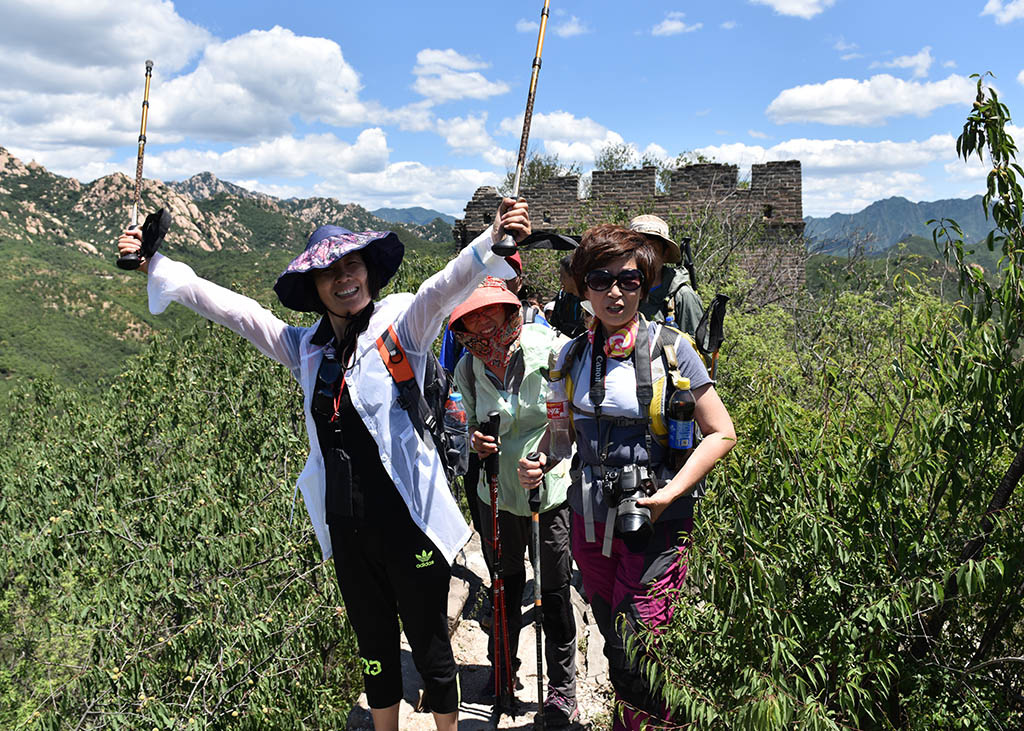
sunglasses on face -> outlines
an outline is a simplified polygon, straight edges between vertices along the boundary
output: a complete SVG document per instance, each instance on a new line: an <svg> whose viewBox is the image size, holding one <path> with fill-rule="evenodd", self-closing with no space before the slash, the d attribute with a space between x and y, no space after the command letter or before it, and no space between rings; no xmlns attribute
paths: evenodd
<svg viewBox="0 0 1024 731"><path fill-rule="evenodd" d="M636 269L624 269L616 275L605 269L599 269L588 272L585 277L586 286L594 291L601 292L610 289L616 282L620 290L629 292L639 290L644 282L644 277L642 272Z"/></svg>

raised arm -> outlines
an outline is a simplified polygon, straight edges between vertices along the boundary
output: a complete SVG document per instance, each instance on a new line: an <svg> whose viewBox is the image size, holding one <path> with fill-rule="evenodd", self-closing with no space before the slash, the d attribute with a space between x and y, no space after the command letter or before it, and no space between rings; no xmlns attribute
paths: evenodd
<svg viewBox="0 0 1024 731"><path fill-rule="evenodd" d="M516 274L505 260L491 251L492 245L510 235L519 242L531 233L528 206L525 200L515 201L506 197L499 206L493 226L479 236L454 257L443 269L423 282L408 310L398 322L399 336L409 349L418 352L426 351L437 336L442 322L460 302L470 295L477 285L488 275L504 279L511 279Z"/></svg>
<svg viewBox="0 0 1024 731"><path fill-rule="evenodd" d="M254 300L198 277L190 267L157 253L151 260L143 261L138 270L147 274L147 287L150 311L154 314L161 314L171 302L178 302L209 320L227 327L248 340L267 356L283 364L294 372L299 364L297 338L293 329ZM140 233L137 229L125 231L117 242L120 253L138 250Z"/></svg>

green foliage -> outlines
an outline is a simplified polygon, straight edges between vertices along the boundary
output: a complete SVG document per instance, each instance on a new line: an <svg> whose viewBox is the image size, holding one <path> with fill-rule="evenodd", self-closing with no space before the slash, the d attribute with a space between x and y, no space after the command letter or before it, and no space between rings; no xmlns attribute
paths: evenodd
<svg viewBox="0 0 1024 731"><path fill-rule="evenodd" d="M594 169L601 171L612 171L630 169L636 167L638 155L635 146L627 143L609 143L595 156Z"/></svg>
<svg viewBox="0 0 1024 731"><path fill-rule="evenodd" d="M575 175L580 175L582 171L578 163L563 163L555 152L547 155L533 151L529 151L526 157L520 182L520 188L534 187L551 178ZM516 168L514 164L507 172L504 180L498 190L502 195L510 195L514 184Z"/></svg>
<svg viewBox="0 0 1024 731"><path fill-rule="evenodd" d="M675 619L663 635L642 637L637 649L648 648L648 669L681 725L728 729L949 728L1019 728L1024 722L1024 696L1019 657L1024 638L1021 603L1024 572L1024 508L1009 497L1019 481L1024 407L1024 301L1020 169L1012 160L1013 142L1004 132L1008 115L990 90L977 104L957 150L966 157L986 139L994 147L989 203L998 228L1007 234L992 241L1002 252L1000 268L992 283L970 264L953 223L935 234L962 285L963 302L942 299L925 275L894 267L883 275L834 278L787 313L770 308L728 319L719 387L737 425L738 447L711 476L689 556L691 590L678 598Z"/></svg>
<svg viewBox="0 0 1024 731"><path fill-rule="evenodd" d="M342 612L329 565L323 565L300 504L296 521L288 524L292 486L307 452L298 391L286 372L227 331L202 325L183 339L158 339L130 365L99 403L83 402L72 393L41 380L10 395L11 416L0 428L3 519L0 529L5 545L20 547L0 560L6 611L1 646L11 674L0 679L3 727L59 728L73 719L84 727L155 728L340 726L360 686L354 639Z"/></svg>

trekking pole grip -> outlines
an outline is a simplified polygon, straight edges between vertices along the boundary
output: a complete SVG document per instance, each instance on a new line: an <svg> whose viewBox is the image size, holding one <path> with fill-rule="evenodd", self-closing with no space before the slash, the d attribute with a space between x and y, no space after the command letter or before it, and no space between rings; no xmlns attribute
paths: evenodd
<svg viewBox="0 0 1024 731"><path fill-rule="evenodd" d="M487 420L482 426L482 431L485 435L497 438L500 427L500 416L498 411L490 411ZM499 467L498 461L499 457L499 452L495 452L487 457L485 461L485 466L488 476L498 475Z"/></svg>
<svg viewBox="0 0 1024 731"><path fill-rule="evenodd" d="M529 491L529 498L528 496L529 507L532 513L539 513L541 500L541 487L546 481L546 477L542 477L541 485ZM525 458L532 462L540 462L540 452L536 451L532 451Z"/></svg>

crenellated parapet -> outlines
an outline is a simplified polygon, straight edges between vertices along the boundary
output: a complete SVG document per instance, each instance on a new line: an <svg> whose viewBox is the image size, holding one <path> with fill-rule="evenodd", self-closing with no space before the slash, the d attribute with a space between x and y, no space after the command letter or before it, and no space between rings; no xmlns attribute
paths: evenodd
<svg viewBox="0 0 1024 731"><path fill-rule="evenodd" d="M589 197L579 198L579 176L555 177L535 187L523 187L522 194L530 203L535 229L564 231L590 214L604 210L643 210L671 220L684 221L702 216L709 203L726 215L759 218L767 225L787 228L790 233L801 233L803 228L801 163L795 160L752 165L750 180L739 183L737 166L717 163L703 163L684 166L670 173L666 190L658 190L658 169L651 167L624 170L592 172ZM465 207L464 217L455 224L455 239L464 245L490 225L500 197L495 187L480 187Z"/></svg>
<svg viewBox="0 0 1024 731"><path fill-rule="evenodd" d="M557 177L521 191L529 202L534 231L579 232L583 225L616 220L639 212L652 213L665 219L683 237L689 225L705 221L709 212L742 228L753 221L764 228L757 244L736 252L737 261L756 278L754 300L762 303L785 300L805 284L801 162L792 160L753 164L749 181L739 181L738 166L714 163L690 164L670 173L665 190L660 190L656 167L593 172L588 197L579 197L580 179L576 176ZM463 246L491 225L500 197L495 187L479 187L465 207L465 216L455 223L453 234Z"/></svg>

